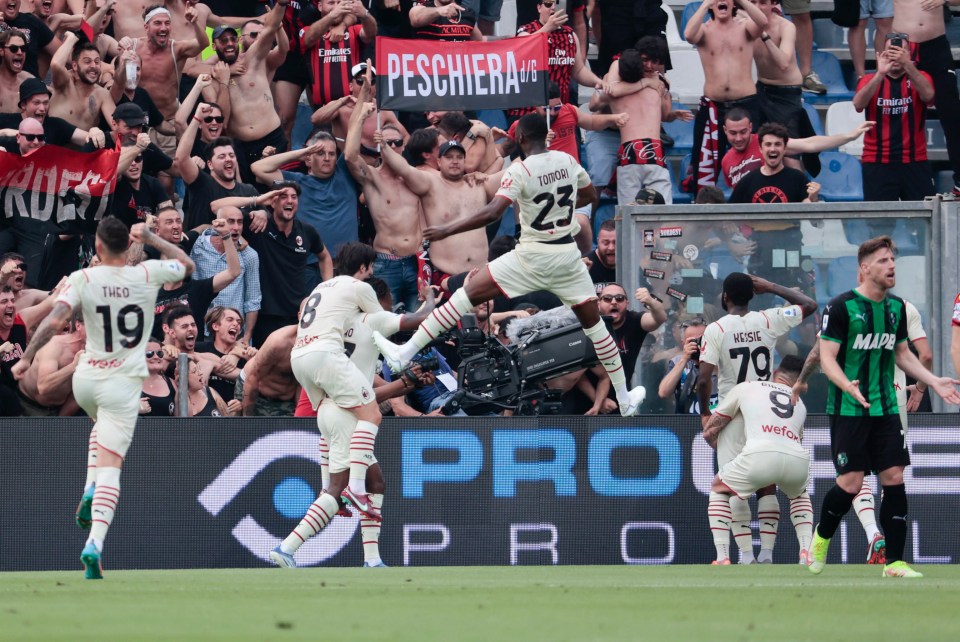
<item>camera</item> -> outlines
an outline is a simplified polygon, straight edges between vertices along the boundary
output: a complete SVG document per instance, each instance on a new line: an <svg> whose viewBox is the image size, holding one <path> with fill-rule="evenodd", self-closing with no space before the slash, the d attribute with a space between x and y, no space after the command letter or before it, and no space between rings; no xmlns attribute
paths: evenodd
<svg viewBox="0 0 960 642"><path fill-rule="evenodd" d="M699 361L701 355L702 343L702 336L689 339L698 347L690 356L690 360Z"/></svg>
<svg viewBox="0 0 960 642"><path fill-rule="evenodd" d="M530 329L521 333L518 342L504 346L496 337L484 335L477 326L475 315L464 315L459 329L442 336L436 342L453 340L462 359L458 372L458 391L443 408L443 414L452 414L459 410L473 415L510 410L517 415L560 414L562 392L547 388L546 381L599 363L591 341L587 338L579 324L567 325L562 327Z"/></svg>

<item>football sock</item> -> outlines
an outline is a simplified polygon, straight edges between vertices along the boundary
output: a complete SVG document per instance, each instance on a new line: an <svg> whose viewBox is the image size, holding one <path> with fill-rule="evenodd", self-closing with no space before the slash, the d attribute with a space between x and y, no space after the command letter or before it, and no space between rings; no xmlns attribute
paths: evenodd
<svg viewBox="0 0 960 642"><path fill-rule="evenodd" d="M602 321L592 327L583 330L592 342L597 356L609 376L619 404L627 403L628 393L624 372L620 356L619 348L609 333L606 324Z"/></svg>
<svg viewBox="0 0 960 642"><path fill-rule="evenodd" d="M96 423L91 430L88 443L87 465L86 478L84 484L84 490L88 489L91 485L95 483L97 474L96 470L98 449L97 442L97 432Z"/></svg>
<svg viewBox="0 0 960 642"><path fill-rule="evenodd" d="M876 523L875 500L872 490L865 479L861 489L854 499L854 506L857 516L861 523L866 534L867 541L871 542L875 536L879 534L879 530Z"/></svg>
<svg viewBox="0 0 960 642"><path fill-rule="evenodd" d="M729 545L731 515L729 497L721 493L711 492L709 496L708 507L708 520L717 554L716 561L722 561L730 558Z"/></svg>
<svg viewBox="0 0 960 642"><path fill-rule="evenodd" d="M731 529L740 553L739 563L743 564L755 562L753 548L751 525L751 512L749 501L735 496L730 496L729 501L732 516Z"/></svg>
<svg viewBox="0 0 960 642"><path fill-rule="evenodd" d="M306 514L298 525L279 546L284 553L292 555L298 550L301 545L327 525L339 509L337 500L327 492L322 492L309 508Z"/></svg>
<svg viewBox="0 0 960 642"><path fill-rule="evenodd" d="M325 490L329 487L330 480L329 463L329 446L322 434L319 441L319 454L321 474L322 484L322 489Z"/></svg>
<svg viewBox="0 0 960 642"><path fill-rule="evenodd" d="M764 561L771 559L777 536L780 517L780 506L776 493L758 498L757 507L761 546L761 550L758 559Z"/></svg>
<svg viewBox="0 0 960 642"><path fill-rule="evenodd" d="M817 532L822 538L831 539L844 516L849 510L857 493L848 493L835 484L825 495L822 506L820 520L817 526Z"/></svg>
<svg viewBox="0 0 960 642"><path fill-rule="evenodd" d="M904 483L892 486L883 486L880 513L880 521L886 541L886 565L894 562L903 560L907 529L907 523L906 519L908 506Z"/></svg>
<svg viewBox="0 0 960 642"><path fill-rule="evenodd" d="M350 443L350 471L349 486L351 491L360 495L366 495L366 485L367 469L374 461L373 455L376 436L378 432L378 425L367 421L357 421Z"/></svg>
<svg viewBox="0 0 960 642"><path fill-rule="evenodd" d="M471 303L465 288L460 288L451 296L449 301L435 310L427 317L416 331L411 339L400 347L400 360L406 362L413 358L420 350L443 333L456 325L464 314L468 313L474 307Z"/></svg>
<svg viewBox="0 0 960 642"><path fill-rule="evenodd" d="M372 565L379 563L381 560L379 548L379 539L381 527L381 522L368 519L361 514L360 523L364 557L365 562ZM369 496L372 506L378 509L382 508L384 495L372 492Z"/></svg>
<svg viewBox="0 0 960 642"><path fill-rule="evenodd" d="M112 467L100 467L97 472L97 482L91 506L92 514L92 521L90 539L97 543L98 548L102 551L102 543L105 538L115 513L120 493L120 479L121 469Z"/></svg>
<svg viewBox="0 0 960 642"><path fill-rule="evenodd" d="M790 508L791 520L795 529L800 551L805 550L809 551L812 541L813 521L813 515L812 504L808 493L805 491L800 496L794 499L790 500Z"/></svg>

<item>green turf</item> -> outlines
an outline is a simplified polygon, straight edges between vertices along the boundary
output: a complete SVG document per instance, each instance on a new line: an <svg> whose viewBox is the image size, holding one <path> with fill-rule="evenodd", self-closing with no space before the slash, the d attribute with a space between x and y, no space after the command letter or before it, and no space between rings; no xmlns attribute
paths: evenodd
<svg viewBox="0 0 960 642"><path fill-rule="evenodd" d="M830 566L817 578L798 565L740 567L677 566L667 567L480 567L458 568L192 570L188 571L106 571L104 581L83 581L82 572L0 573L0 640L279 640L308 639L323 642L346 640L486 641L593 640L763 640L845 640L960 640L960 567L927 565L923 581L882 579L878 566Z"/></svg>

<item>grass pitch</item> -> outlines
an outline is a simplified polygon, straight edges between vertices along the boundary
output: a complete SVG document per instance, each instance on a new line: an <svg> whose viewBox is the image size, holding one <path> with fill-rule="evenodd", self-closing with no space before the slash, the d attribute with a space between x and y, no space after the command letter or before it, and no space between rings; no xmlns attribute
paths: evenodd
<svg viewBox="0 0 960 642"><path fill-rule="evenodd" d="M0 640L322 640L508 641L683 640L844 640L957 640L960 630L960 566L918 566L927 576L922 580L882 579L880 568L866 565L830 566L819 577L796 565L739 567L676 566L666 567L478 567L456 568L191 570L187 571L107 571L104 581L84 581L82 572L0 573Z"/></svg>

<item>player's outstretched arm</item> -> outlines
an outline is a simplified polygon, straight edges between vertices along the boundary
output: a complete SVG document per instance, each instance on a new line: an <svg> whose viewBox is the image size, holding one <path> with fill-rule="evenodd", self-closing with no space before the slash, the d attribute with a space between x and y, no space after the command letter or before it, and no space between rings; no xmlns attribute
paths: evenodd
<svg viewBox="0 0 960 642"><path fill-rule="evenodd" d="M805 394L808 387L806 383L819 366L820 362L820 345L818 340L814 345L806 359L800 374L796 382L792 388L791 402L792 406L797 404L801 394Z"/></svg>
<svg viewBox="0 0 960 642"><path fill-rule="evenodd" d="M51 312L39 325L20 360L13 366L12 371L14 378L18 380L22 378L29 368L38 351L46 345L51 339L62 331L72 315L72 309L70 305L62 301L58 301Z"/></svg>
<svg viewBox="0 0 960 642"><path fill-rule="evenodd" d="M750 275L754 285L754 291L756 294L771 293L784 299L790 304L800 306L802 310L803 318L806 318L816 312L818 308L816 301L798 290L793 289L774 283L753 275Z"/></svg>
<svg viewBox="0 0 960 642"><path fill-rule="evenodd" d="M897 344L895 351L896 364L909 376L920 382L925 383L947 402L956 405L960 405L960 393L955 386L960 385L960 380L955 380L948 377L939 377L925 368L918 358L909 349L907 340Z"/></svg>
<svg viewBox="0 0 960 642"><path fill-rule="evenodd" d="M423 239L432 241L444 239L450 236L475 229L483 228L492 223L499 220L506 208L511 204L510 200L502 196L496 196L473 217L466 218L449 225L428 227L423 232Z"/></svg>
<svg viewBox="0 0 960 642"><path fill-rule="evenodd" d="M195 271L195 264L183 249L163 239L154 233L142 223L133 225L130 232L131 239L135 242L151 246L160 252L163 258L175 260L179 261L185 268L185 278L190 276Z"/></svg>

